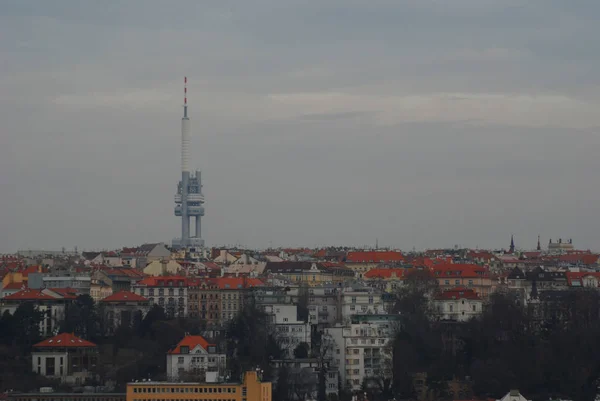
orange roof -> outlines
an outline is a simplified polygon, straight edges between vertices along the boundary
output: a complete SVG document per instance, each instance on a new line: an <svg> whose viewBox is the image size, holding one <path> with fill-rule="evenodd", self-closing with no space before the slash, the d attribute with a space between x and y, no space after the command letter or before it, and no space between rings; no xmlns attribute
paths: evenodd
<svg viewBox="0 0 600 401"><path fill-rule="evenodd" d="M566 272L565 274L567 279L568 285L572 286L575 281L578 285L582 285L581 280L586 277L594 277L600 281L600 272Z"/></svg>
<svg viewBox="0 0 600 401"><path fill-rule="evenodd" d="M14 290L25 289L27 286L25 282L10 282L12 283L8 283L3 289L4 290Z"/></svg>
<svg viewBox="0 0 600 401"><path fill-rule="evenodd" d="M453 289L445 291L439 294L435 298L438 300L454 300L461 299L480 300L480 298L474 290L466 288L457 287Z"/></svg>
<svg viewBox="0 0 600 401"><path fill-rule="evenodd" d="M210 344L204 337L197 335L188 335L179 342L176 347L168 352L170 354L181 354L181 346L187 346L189 351L193 350L195 348L199 345L205 350L210 346L214 346L214 344Z"/></svg>
<svg viewBox="0 0 600 401"><path fill-rule="evenodd" d="M347 253L346 260L347 263L371 263L394 262L400 262L404 260L404 256L400 252L392 251L353 251Z"/></svg>
<svg viewBox="0 0 600 401"><path fill-rule="evenodd" d="M49 294L43 290L39 289L24 289L15 293L4 297L3 300L21 300L25 301L30 300L52 300L69 298L72 299L77 297L66 293L65 294L61 293L58 289L48 289L51 291L56 292L59 296L54 296Z"/></svg>
<svg viewBox="0 0 600 401"><path fill-rule="evenodd" d="M579 263L587 265L592 265L598 263L599 255L593 254L582 254L572 253L570 254L560 255L558 259L562 262L575 263Z"/></svg>
<svg viewBox="0 0 600 401"><path fill-rule="evenodd" d="M158 277L147 277L138 282L139 285L144 285L152 287L157 286L164 286L168 287L170 286L174 287L187 286L188 279L183 276L162 276Z"/></svg>
<svg viewBox="0 0 600 401"><path fill-rule="evenodd" d="M235 277L223 277L214 279L215 284L221 289L237 289L261 286L264 284L261 280L255 278Z"/></svg>
<svg viewBox="0 0 600 401"><path fill-rule="evenodd" d="M124 290L113 294L101 300L101 302L123 302L127 301L140 302L146 302L149 300L144 297L129 291L124 291Z"/></svg>
<svg viewBox="0 0 600 401"><path fill-rule="evenodd" d="M71 333L62 333L50 338L42 341L34 345L33 347L40 348L54 347L59 348L86 347L96 347L96 344L80 338Z"/></svg>
<svg viewBox="0 0 600 401"><path fill-rule="evenodd" d="M27 276L31 273L37 273L42 271L42 266L34 265L30 265L21 271L23 277L29 277Z"/></svg>

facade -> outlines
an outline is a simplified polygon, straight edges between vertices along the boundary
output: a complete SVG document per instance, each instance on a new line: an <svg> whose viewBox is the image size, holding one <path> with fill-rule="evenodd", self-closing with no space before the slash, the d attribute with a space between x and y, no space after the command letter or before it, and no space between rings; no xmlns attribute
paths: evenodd
<svg viewBox="0 0 600 401"><path fill-rule="evenodd" d="M358 315L353 317L351 322L344 326L337 326L325 329L325 333L332 338L334 345L332 355L332 363L339 369L341 381L344 386L354 391L359 391L365 378L381 379L391 377L391 355L388 345L400 323L400 315Z"/></svg>
<svg viewBox="0 0 600 401"><path fill-rule="evenodd" d="M62 333L34 345L31 355L32 359L32 371L46 377L54 379L60 379L62 382L79 385L84 384L85 380L93 377L93 369L96 365L97 359L97 348L95 344L77 337L69 333Z"/></svg>
<svg viewBox="0 0 600 401"><path fill-rule="evenodd" d="M442 320L449 320L463 322L481 314L483 310L483 302L479 296L471 289L461 288L454 288L456 289L447 290L435 296L433 301L434 309Z"/></svg>
<svg viewBox="0 0 600 401"><path fill-rule="evenodd" d="M301 343L306 343L310 350L311 338L311 328L310 324L297 319L297 305L289 304L273 304L264 306L264 310L270 317L270 321L283 350L286 358L290 359L294 358L294 349Z"/></svg>
<svg viewBox="0 0 600 401"><path fill-rule="evenodd" d="M310 286L314 286L324 284L341 284L349 280L354 279L354 271L339 265L327 262L323 262L287 261L285 262L267 262L263 274L268 275L279 275L284 277L297 284L305 284Z"/></svg>
<svg viewBox="0 0 600 401"><path fill-rule="evenodd" d="M33 393L27 393L11 392L7 394L9 401L126 401L126 393L98 393L94 392L74 393L45 392Z"/></svg>
<svg viewBox="0 0 600 401"><path fill-rule="evenodd" d="M247 299L251 296L251 292L254 288L262 286L263 282L259 279L243 277L221 277L219 278L209 278L196 281L190 284L188 305L189 305L190 316L200 317L207 323L207 327L213 329L218 329L222 327L238 313L244 305Z"/></svg>
<svg viewBox="0 0 600 401"><path fill-rule="evenodd" d="M373 314L378 315L387 313L384 301L383 293L381 291L368 287L360 287L357 286L344 288L341 294L341 316L342 322L347 323L350 321L353 315L362 314Z"/></svg>
<svg viewBox="0 0 600 401"><path fill-rule="evenodd" d="M100 306L105 322L107 334L112 334L120 325L133 326L136 320L141 321L146 315L150 309L151 305L148 299L140 295L127 291L120 291L105 298L100 301Z"/></svg>
<svg viewBox="0 0 600 401"><path fill-rule="evenodd" d="M215 344L210 344L203 336L198 336L186 335L177 345L174 349L168 352L167 357L167 375L170 380L179 380L184 378L187 373L192 376L199 375L197 376L205 375L209 372L215 372L217 377L223 377L225 372L226 364L226 355L223 353L218 353Z"/></svg>
<svg viewBox="0 0 600 401"><path fill-rule="evenodd" d="M148 276L153 276L155 277L167 275L176 275L181 273L182 267L180 264L173 260L155 260L150 263L143 269L143 273Z"/></svg>
<svg viewBox="0 0 600 401"><path fill-rule="evenodd" d="M440 289L444 290L459 287L473 289L482 299L487 299L492 290L492 281L490 277L488 269L474 264L444 263L435 265L432 270L438 282Z"/></svg>
<svg viewBox="0 0 600 401"><path fill-rule="evenodd" d="M177 316L184 317L188 315L188 291L189 279L179 276L166 276L162 277L148 277L132 285L132 292L148 299L151 305L156 304L162 307L167 315L171 317Z"/></svg>
<svg viewBox="0 0 600 401"><path fill-rule="evenodd" d="M258 372L254 371L249 371L244 373L243 381L240 383L193 383L171 382L142 382L128 383L127 388L127 401L174 401L185 400L208 401L272 401L272 386L270 382L262 382Z"/></svg>

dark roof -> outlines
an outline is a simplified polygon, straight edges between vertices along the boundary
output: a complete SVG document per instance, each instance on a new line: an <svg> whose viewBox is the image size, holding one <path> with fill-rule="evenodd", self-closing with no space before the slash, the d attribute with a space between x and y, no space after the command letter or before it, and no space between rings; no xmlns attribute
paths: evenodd
<svg viewBox="0 0 600 401"><path fill-rule="evenodd" d="M520 268L516 267L512 269L512 270L507 277L509 279L524 279L527 277L526 276L522 270Z"/></svg>

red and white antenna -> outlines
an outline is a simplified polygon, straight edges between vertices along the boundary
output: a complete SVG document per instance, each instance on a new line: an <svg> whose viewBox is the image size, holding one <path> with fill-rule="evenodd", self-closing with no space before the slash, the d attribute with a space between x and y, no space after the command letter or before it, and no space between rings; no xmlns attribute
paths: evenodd
<svg viewBox="0 0 600 401"><path fill-rule="evenodd" d="M184 77L184 118L187 118L187 77Z"/></svg>

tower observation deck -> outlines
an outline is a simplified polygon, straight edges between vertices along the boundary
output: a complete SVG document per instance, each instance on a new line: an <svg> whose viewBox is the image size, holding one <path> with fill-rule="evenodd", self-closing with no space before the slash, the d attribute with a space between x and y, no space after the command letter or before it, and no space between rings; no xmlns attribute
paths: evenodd
<svg viewBox="0 0 600 401"><path fill-rule="evenodd" d="M190 174L189 163L190 123L187 107L187 77L184 81L184 115L182 119L181 139L181 180L178 184L177 191L174 198L175 203L174 212L175 216L181 217L181 237L173 239L172 245L176 248L199 247L204 247L204 241L201 237L201 217L204 216L204 197L202 193L201 173L197 170L194 174ZM193 217L195 220L195 236L190 236L190 222Z"/></svg>

